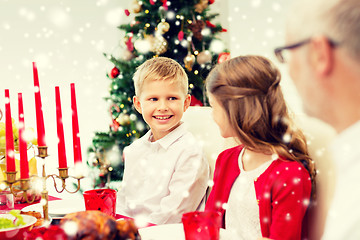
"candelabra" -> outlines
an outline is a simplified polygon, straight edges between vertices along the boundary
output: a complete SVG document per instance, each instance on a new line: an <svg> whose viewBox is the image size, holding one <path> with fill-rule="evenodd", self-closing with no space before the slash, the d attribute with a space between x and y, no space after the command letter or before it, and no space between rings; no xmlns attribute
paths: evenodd
<svg viewBox="0 0 360 240"><path fill-rule="evenodd" d="M41 203L43 203L43 215L45 220L47 221L49 220L48 209L48 194L46 182L47 178L52 178L54 183L54 187L57 193L61 193L65 190L66 192L71 193L75 193L79 191L80 187L80 181L84 176L68 176L68 168L59 168L59 175L54 174L46 175L45 166L45 158L48 157L47 150L47 146L38 146L38 157L42 159L42 172L41 176L34 175L27 179L23 179L17 180L16 175L17 171L11 172L6 172L6 176L7 178L5 182L14 196L16 196L16 193L14 189L15 183L20 182L20 190L23 191L23 199L28 203L33 203L36 197L33 194L32 198L28 196L27 192L31 189L30 186L30 178L40 178L42 182ZM75 191L70 191L66 186L66 179L70 177L77 180L77 187ZM56 182L56 178L61 180L61 187L59 188Z"/></svg>

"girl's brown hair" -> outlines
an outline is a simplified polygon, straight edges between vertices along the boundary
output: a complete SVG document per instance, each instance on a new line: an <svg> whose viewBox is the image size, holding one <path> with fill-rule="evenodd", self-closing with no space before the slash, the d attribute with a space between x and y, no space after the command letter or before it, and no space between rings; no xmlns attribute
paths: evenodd
<svg viewBox="0 0 360 240"><path fill-rule="evenodd" d="M313 162L309 156L305 137L299 129L295 128L293 123L289 116L288 110L279 85L281 77L279 70L266 58L259 56L241 56L229 60L216 66L209 74L206 80L207 91L211 93L224 108L232 128L236 131L236 136L245 147L256 152L275 153L289 160L297 161L307 169L311 177L314 186L315 168Z"/></svg>

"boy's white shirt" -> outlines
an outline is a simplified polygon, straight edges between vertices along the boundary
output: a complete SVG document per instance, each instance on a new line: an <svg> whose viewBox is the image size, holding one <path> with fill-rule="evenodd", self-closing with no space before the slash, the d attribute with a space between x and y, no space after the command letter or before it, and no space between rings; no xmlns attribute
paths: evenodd
<svg viewBox="0 0 360 240"><path fill-rule="evenodd" d="M122 186L118 193L117 200L117 213L123 215L133 217L148 222L158 224L173 223L177 223L181 222L181 217L183 213L196 210L205 196L208 185L209 175L209 166L201 148L191 133L186 130L184 124L180 124L178 127L164 137L154 142L150 141L152 135L150 130L141 138L135 141L129 146L124 149L125 168Z"/></svg>

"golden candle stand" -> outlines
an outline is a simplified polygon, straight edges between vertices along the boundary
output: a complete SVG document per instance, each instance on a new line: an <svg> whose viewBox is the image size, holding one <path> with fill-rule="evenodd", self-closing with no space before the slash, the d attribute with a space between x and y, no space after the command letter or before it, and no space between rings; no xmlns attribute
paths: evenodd
<svg viewBox="0 0 360 240"><path fill-rule="evenodd" d="M59 168L59 175L54 174L46 175L45 168L45 158L48 156L47 151L47 146L38 146L38 157L43 158L42 167L42 175L41 177L34 175L28 179L24 179L16 180L16 175L17 171L11 172L6 172L7 179L5 182L8 186L11 192L15 198L16 194L14 189L14 185L16 182L20 182L20 190L23 191L23 199L25 199L27 203L33 203L36 197L35 195L31 198L28 197L27 193L30 189L30 178L39 178L42 180L43 188L41 194L41 203L43 203L43 215L45 220L47 221L49 220L48 209L48 193L46 185L46 181L48 178L52 178L54 183L54 188L58 193L62 193L64 190L69 193L75 193L79 191L80 187L80 180L84 177L82 176L78 177L74 177L70 176L78 181L77 185L77 189L74 191L70 191L66 188L66 184L65 180L69 177L68 172L68 168ZM60 179L63 184L59 190L56 182L56 178Z"/></svg>

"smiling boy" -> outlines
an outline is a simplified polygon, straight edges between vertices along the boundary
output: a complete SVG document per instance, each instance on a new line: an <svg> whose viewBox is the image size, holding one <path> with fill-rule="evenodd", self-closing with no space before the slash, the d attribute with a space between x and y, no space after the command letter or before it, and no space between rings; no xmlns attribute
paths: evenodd
<svg viewBox="0 0 360 240"><path fill-rule="evenodd" d="M181 217L183 213L196 210L200 205L205 196L209 177L209 167L201 149L192 134L187 131L181 121L183 114L188 108L190 104L190 96L188 92L188 78L183 68L174 60L163 57L158 57L146 61L139 67L134 75L135 95L133 99L134 107L143 117L150 129L143 137L135 141L129 146L124 149L125 170L122 186L118 194L117 211L120 214L142 219L155 224L174 223L181 222Z"/></svg>

